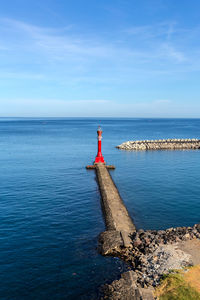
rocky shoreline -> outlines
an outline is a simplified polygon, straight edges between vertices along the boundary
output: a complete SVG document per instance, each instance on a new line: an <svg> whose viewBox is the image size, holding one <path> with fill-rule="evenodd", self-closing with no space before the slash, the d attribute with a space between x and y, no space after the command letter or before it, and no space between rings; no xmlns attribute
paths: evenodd
<svg viewBox="0 0 200 300"><path fill-rule="evenodd" d="M200 140L198 139L164 139L160 140L149 140L133 141L129 141L125 142L120 145L116 146L116 148L124 150L164 150L171 149L169 150L182 149L200 149Z"/></svg>
<svg viewBox="0 0 200 300"><path fill-rule="evenodd" d="M113 253L110 252L109 255L117 256L127 262L130 267L130 271L123 274L122 275L121 279L115 281L109 285L105 285L103 289L104 293L104 297L100 299L130 299L134 300L141 299L156 299L153 295L153 290L160 282L164 274L168 274L171 270L180 269L186 266L197 264L200 264L200 255L199 251L200 247L200 224L196 224L192 227L184 227L170 228L166 230L143 230L141 229L131 234L132 246L128 247L121 246L113 248Z"/></svg>

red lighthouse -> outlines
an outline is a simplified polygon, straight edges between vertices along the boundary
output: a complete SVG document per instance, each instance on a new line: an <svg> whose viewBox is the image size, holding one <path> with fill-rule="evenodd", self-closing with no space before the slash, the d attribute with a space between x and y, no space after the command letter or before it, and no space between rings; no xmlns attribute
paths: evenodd
<svg viewBox="0 0 200 300"><path fill-rule="evenodd" d="M96 169L101 168L105 166L107 170L108 169L115 169L115 166L111 165L106 165L105 160L104 162L104 158L101 151L101 146L102 134L102 130L100 126L99 125L97 132L98 148L98 152L93 165L88 165L87 164L86 169Z"/></svg>
<svg viewBox="0 0 200 300"><path fill-rule="evenodd" d="M102 130L100 126L99 126L97 131L98 147L98 151L97 155L95 159L95 164L98 163L105 163L104 158L101 151L101 146L102 134Z"/></svg>

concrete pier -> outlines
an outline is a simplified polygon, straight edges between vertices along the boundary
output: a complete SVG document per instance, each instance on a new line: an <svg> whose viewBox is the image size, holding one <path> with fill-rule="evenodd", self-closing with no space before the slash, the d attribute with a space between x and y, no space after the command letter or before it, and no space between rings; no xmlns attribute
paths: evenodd
<svg viewBox="0 0 200 300"><path fill-rule="evenodd" d="M135 227L121 198L117 189L108 171L110 169L115 169L114 165L107 165L102 154L101 148L102 132L103 132L100 126L99 126L97 131L98 149L97 155L95 159L94 164L86 166L86 169L96 171L97 179L99 186L100 191L102 198L102 207L104 215L106 227L106 231L100 234L99 241L99 252L104 255L116 255L120 252L122 247L128 248L132 247L132 242L130 237L133 232L136 231Z"/></svg>
<svg viewBox="0 0 200 300"><path fill-rule="evenodd" d="M102 198L102 202L105 218L106 226L107 230L111 230L131 232L135 231L135 227L122 200L116 187L105 165L103 164L97 164L96 167L96 172L100 190Z"/></svg>
<svg viewBox="0 0 200 300"><path fill-rule="evenodd" d="M115 169L115 167L111 165L107 165L104 163L98 163L93 165L85 167L88 169L95 169L96 173L102 200L102 208L106 227L106 231L100 234L99 239L99 252L103 255L118 255L121 251L122 248L132 248L132 241L130 237L136 230L135 226L126 208L112 179L108 169Z"/></svg>

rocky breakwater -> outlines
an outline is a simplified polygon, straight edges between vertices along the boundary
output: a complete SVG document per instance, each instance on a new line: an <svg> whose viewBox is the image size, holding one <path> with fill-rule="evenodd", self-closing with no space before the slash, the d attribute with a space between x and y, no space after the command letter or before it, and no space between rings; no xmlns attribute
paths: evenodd
<svg viewBox="0 0 200 300"><path fill-rule="evenodd" d="M186 266L200 264L200 224L197 224L192 227L184 227L170 228L166 230L147 230L145 231L141 229L135 232L131 235L132 247L126 248L121 246L121 250L117 253L119 257L127 262L130 267L130 271L121 275L121 279L115 281L109 285L104 286L104 299L151 299L156 299L153 295L153 290L160 282L164 274L166 274L175 269L180 269Z"/></svg>
<svg viewBox="0 0 200 300"><path fill-rule="evenodd" d="M168 149L172 150L179 149L200 149L200 140L198 139L164 139L160 140L149 140L133 141L129 141L125 142L120 145L116 146L116 148L124 150L166 150Z"/></svg>

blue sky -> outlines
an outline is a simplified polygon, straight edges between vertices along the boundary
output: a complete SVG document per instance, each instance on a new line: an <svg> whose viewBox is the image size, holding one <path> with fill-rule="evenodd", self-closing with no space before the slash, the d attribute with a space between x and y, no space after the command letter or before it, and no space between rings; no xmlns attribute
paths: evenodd
<svg viewBox="0 0 200 300"><path fill-rule="evenodd" d="M12 0L0 1L0 116L55 117L93 116L116 117L200 117L200 0L194 0L95 0Z"/></svg>

